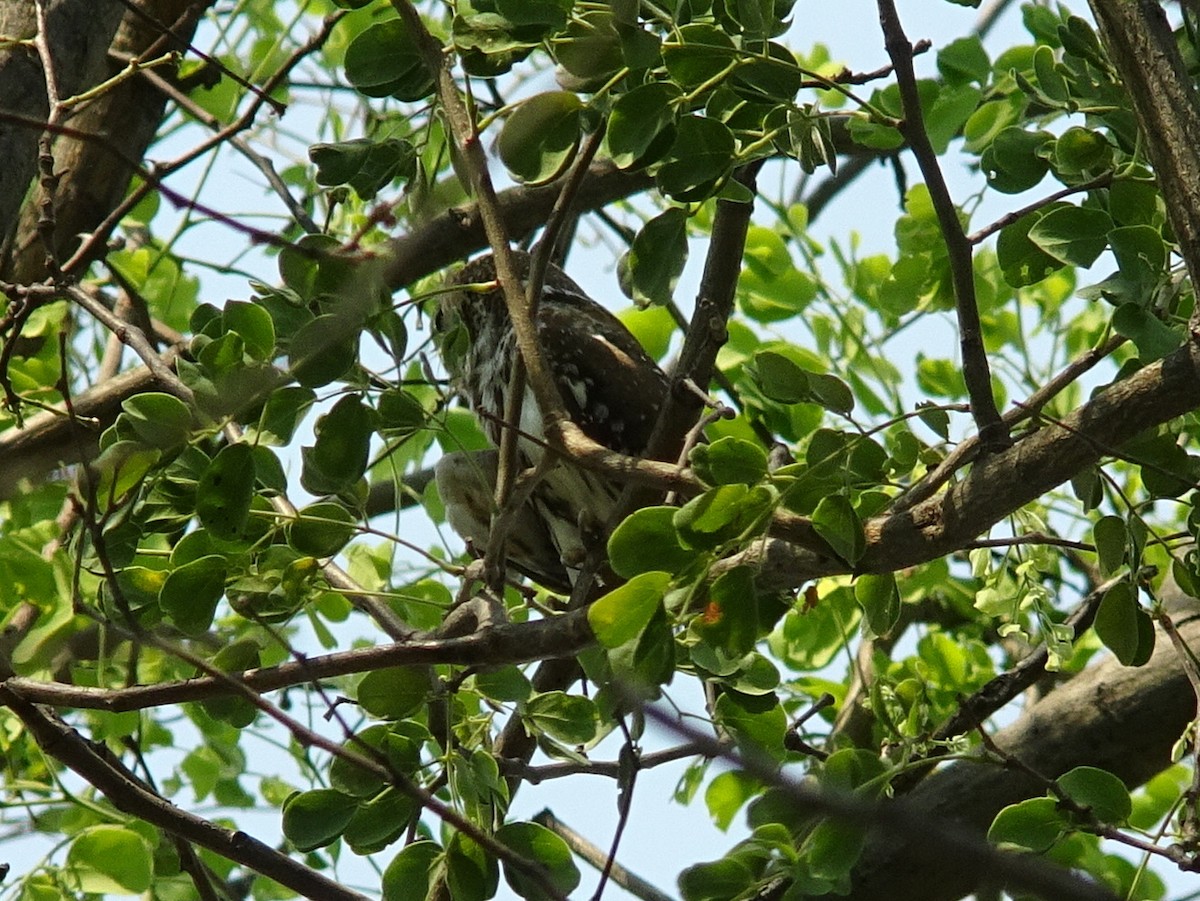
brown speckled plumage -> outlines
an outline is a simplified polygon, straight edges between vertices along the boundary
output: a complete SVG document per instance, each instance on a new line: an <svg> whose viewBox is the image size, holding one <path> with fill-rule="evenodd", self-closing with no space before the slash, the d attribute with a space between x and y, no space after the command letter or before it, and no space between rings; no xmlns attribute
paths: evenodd
<svg viewBox="0 0 1200 901"><path fill-rule="evenodd" d="M624 325L559 269L551 266L545 279L535 322L545 361L558 386L567 413L590 438L614 450L637 456L645 449L668 390L667 377ZM481 424L493 442L499 445L516 344L502 291L497 287L450 291L440 299L437 326L445 335L459 322L467 333L459 354L444 352L456 388L481 417ZM532 510L549 535L564 569L548 565L546 553L530 554L530 541L522 552L517 541L508 553L514 567L550 588L565 589L572 567L580 563L587 549L579 527L581 514L594 526L606 524L622 486L561 462L542 479L531 498ZM495 282L494 263L490 255L472 262L450 279L448 286L484 286ZM522 433L542 438L542 414L528 389L520 418ZM487 541L486 516L467 522L460 508L455 528L477 547ZM520 441L522 464L529 467L542 458L543 448L535 441ZM461 494L461 485L444 484L450 477L438 475L443 497ZM520 277L528 275L530 260L527 254L515 255ZM477 511L488 509L475 500L468 504ZM451 462L444 469L460 472L459 463Z"/></svg>

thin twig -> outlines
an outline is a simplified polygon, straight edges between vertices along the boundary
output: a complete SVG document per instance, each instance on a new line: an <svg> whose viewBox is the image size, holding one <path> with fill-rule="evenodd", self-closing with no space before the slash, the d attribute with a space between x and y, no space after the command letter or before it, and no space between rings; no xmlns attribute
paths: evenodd
<svg viewBox="0 0 1200 901"><path fill-rule="evenodd" d="M1078 185L1064 187L1042 199L1008 213L981 229L967 236L967 242L973 246L981 243L993 234L1014 223L1030 213L1072 195L1106 187L1112 184L1116 173L1110 171Z"/></svg>
<svg viewBox="0 0 1200 901"><path fill-rule="evenodd" d="M548 808L533 816L532 821L550 830L564 840L573 853L598 870L608 865L611 879L623 889L643 901L672 901L671 896L659 890L652 884L621 866L611 862L611 858L600 848L556 817Z"/></svg>
<svg viewBox="0 0 1200 901"><path fill-rule="evenodd" d="M1129 339L1113 334L1100 346L1081 355L1021 403L1006 412L1003 417L1009 429L1034 415L1059 393L1108 356ZM890 511L896 513L908 510L932 496L962 466L974 459L979 447L979 436L973 435L966 438L931 471L900 495L890 506Z"/></svg>
<svg viewBox="0 0 1200 901"><path fill-rule="evenodd" d="M876 0L888 54L894 66L905 117L902 130L924 177L946 246L955 298L964 379L971 402L973 416L983 449L996 450L1009 444L1009 430L1000 416L992 391L990 373L975 292L971 245L967 239L924 124L917 81L913 64L913 48L903 29L894 0Z"/></svg>
<svg viewBox="0 0 1200 901"><path fill-rule="evenodd" d="M645 716L679 738L706 748L709 755L719 757L771 787L808 815L828 818L844 823L873 827L893 836L922 836L942 854L954 857L958 863L974 865L1007 887L1030 892L1059 901L1118 901L1118 897L1107 888L1084 879L1060 867L1027 855L1002 851L988 843L982 836L922 813L902 801L876 802L862 796L822 789L814 782L792 778L779 768L775 760L763 754L751 755L731 749L699 729L655 707L647 706L644 710Z"/></svg>

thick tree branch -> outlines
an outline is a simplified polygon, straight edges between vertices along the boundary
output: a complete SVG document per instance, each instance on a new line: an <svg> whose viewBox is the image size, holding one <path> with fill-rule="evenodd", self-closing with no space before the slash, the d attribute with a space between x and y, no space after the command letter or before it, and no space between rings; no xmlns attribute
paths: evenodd
<svg viewBox="0 0 1200 901"><path fill-rule="evenodd" d="M1133 787L1142 783L1171 763L1171 749L1195 712L1195 700L1176 651L1160 632L1158 646L1150 661L1141 668L1124 667L1113 659L1079 675L1029 709L1019 720L993 737L996 745L1036 772L1054 779L1076 766L1093 766L1110 771ZM871 901L884 897L898 901L952 901L979 885L984 875L976 863L955 855L920 836L875 833L854 873L850 901ZM1045 785L1025 772L992 764L961 762L931 776L907 797L914 810L966 833L982 834L1001 807L1045 793ZM1190 647L1200 646L1200 622L1194 619L1178 627Z"/></svg>
<svg viewBox="0 0 1200 901"><path fill-rule="evenodd" d="M1200 346L1191 340L1173 354L1106 388L1057 424L1049 424L1025 436L1015 446L977 461L969 473L944 491L906 509L866 522L866 550L856 569L861 572L893 572L938 558L961 548L1009 514L1061 484L1140 433L1200 406ZM813 578L847 571L834 559L778 540L726 560L728 567L748 562L759 567L759 582L765 588L794 588ZM803 539L812 527L802 518L777 517L777 534L788 537L794 528Z"/></svg>
<svg viewBox="0 0 1200 901"><path fill-rule="evenodd" d="M163 119L166 97L143 79L134 77L112 86L77 111L70 124L81 133L106 136L109 143L123 152L115 155L101 142L64 134L55 139L54 167L60 178L54 201L56 254L62 259L73 251L80 234L91 232L124 196L134 169L127 162L142 159ZM107 60L100 60L92 84L115 75L132 60L145 60L191 41L196 25L213 0L138 0L139 12L126 9ZM45 278L44 253L36 234L37 207L28 204L22 209L11 257L0 262L4 279L26 285ZM158 23L170 23L172 39L168 47ZM81 15L79 21L95 28L94 12ZM121 4L114 2L115 14L120 18ZM56 56L61 64L74 57Z"/></svg>
<svg viewBox="0 0 1200 901"><path fill-rule="evenodd" d="M395 666L446 664L465 666L491 666L512 665L559 658L572 658L595 641L583 610L546 620L499 625L461 637L411 639L407 641L307 658L268 668L250 670L223 678L201 676L181 682L170 682L116 689L93 688L14 677L3 683L30 701L48 705L115 712L144 709L230 695L245 687L260 693L319 680Z"/></svg>
<svg viewBox="0 0 1200 901"><path fill-rule="evenodd" d="M367 901L365 896L344 887L244 832L227 829L176 807L146 787L114 758L87 741L66 723L41 711L32 703L6 687L0 687L0 702L19 718L43 751L74 771L103 794L119 809L172 835L176 835L271 878L304 896L332 901Z"/></svg>
<svg viewBox="0 0 1200 901"><path fill-rule="evenodd" d="M962 828L942 811L928 811L906 800L877 802L863 796L821 789L815 781L797 779L781 772L775 761L765 756L750 756L733 751L696 727L653 708L646 708L646 717L679 736L705 749L706 754L724 759L780 792L797 808L814 817L871 827L879 834L898 842L908 842L943 861L953 860L955 869L970 870L976 877L967 890L985 880L1053 901L1117 901L1117 896L1103 886L1092 884L1064 869L1028 855L1002 851L987 843L982 830ZM961 897L936 894L940 883L935 874L923 872L924 883L933 891L927 895L897 895L885 880L874 886L873 892L852 895L861 901L885 899L921 899L931 901ZM791 880L783 879L760 897L782 898ZM886 876L902 883L907 860L899 860ZM861 859L871 863L872 852L868 848Z"/></svg>
<svg viewBox="0 0 1200 901"><path fill-rule="evenodd" d="M707 391L714 377L716 356L728 337L727 324L734 308L737 286L753 204L720 199L715 214L711 239L694 311L673 375L674 387L658 419L645 456L651 459L668 460L676 458L687 432L696 422L702 410L701 399L684 385L685 379L701 391ZM761 160L748 164L735 174L735 179L753 194Z"/></svg>
<svg viewBox="0 0 1200 901"><path fill-rule="evenodd" d="M1167 215L1193 284L1200 285L1200 101L1161 4L1150 0L1088 0L1112 62L1130 96L1145 142L1145 147L1166 204ZM1192 328L1200 324L1200 304L1193 313Z"/></svg>
<svg viewBox="0 0 1200 901"><path fill-rule="evenodd" d="M46 4L47 33L44 38L59 68L54 74L59 92L65 97L97 84L104 76L107 50L122 18L124 8L115 0L54 0ZM0 122L0 202L0 244L12 239L18 213L36 169L39 132ZM0 110L26 118L44 121L50 113L45 80L36 53L31 46L12 44L0 50ZM34 2L13 2L0 3L0 34L6 38L29 39L37 33L36 8Z"/></svg>
<svg viewBox="0 0 1200 901"><path fill-rule="evenodd" d="M390 289L397 290L486 246L487 240L479 203L471 203L450 209L411 232L396 238L389 245L383 280ZM562 178L549 184L511 188L496 194L496 208L506 231L513 236L527 235L543 225L561 194ZM607 162L600 162L591 166L575 197L575 209L592 210L601 208L612 202L649 189L654 181L644 172L628 173Z"/></svg>

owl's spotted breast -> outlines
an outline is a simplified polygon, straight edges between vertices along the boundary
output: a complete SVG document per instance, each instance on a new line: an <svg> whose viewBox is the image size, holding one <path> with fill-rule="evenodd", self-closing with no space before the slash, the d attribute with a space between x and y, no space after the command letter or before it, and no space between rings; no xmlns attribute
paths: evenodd
<svg viewBox="0 0 1200 901"><path fill-rule="evenodd" d="M548 268L534 322L544 360L558 388L568 415L591 439L613 450L639 456L646 448L669 387L668 378L626 327L556 266ZM442 296L437 321L443 332L459 324L465 332L463 345L442 351L457 388L480 417L486 433L498 445L503 433L509 383L517 351L513 329L490 255L469 264L447 283L455 289ZM528 505L569 570L578 565L588 551L581 515L594 527L605 524L615 509L622 485L561 461L534 490ZM545 559L528 559L529 549L538 539L523 537L508 550L515 568L530 574L549 572ZM535 439L541 438L542 413L530 391L526 393L520 429ZM544 450L537 441L522 440L519 445L523 466L540 460ZM520 279L528 278L530 258L525 254L514 254ZM486 540L486 533L463 535L477 546ZM454 486L445 486L442 497L454 492Z"/></svg>

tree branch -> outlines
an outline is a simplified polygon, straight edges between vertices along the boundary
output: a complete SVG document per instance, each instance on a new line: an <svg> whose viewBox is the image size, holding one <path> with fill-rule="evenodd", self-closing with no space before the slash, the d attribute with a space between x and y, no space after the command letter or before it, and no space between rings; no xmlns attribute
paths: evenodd
<svg viewBox="0 0 1200 901"><path fill-rule="evenodd" d="M583 610L548 619L516 624L497 624L486 630L455 638L414 638L406 641L307 658L274 666L227 674L225 678L202 676L179 682L170 682L116 689L102 689L14 677L1 684L33 702L55 706L123 712L230 695L239 692L242 686L259 693L340 676L396 666L447 664L466 666L501 666L572 657L595 642Z"/></svg>
<svg viewBox="0 0 1200 901"><path fill-rule="evenodd" d="M1177 351L1109 386L1062 420L1062 425L1049 424L1029 434L1012 447L977 461L969 473L942 493L865 524L866 550L857 567L857 572L893 572L938 558L961 548L1009 514L1066 481L1140 433L1200 406L1200 346L1191 340ZM794 588L815 577L846 572L846 567L835 559L779 541L772 541L722 562L722 568L744 564L757 565L762 588ZM801 518L776 517L777 534L788 538L793 527L802 538L812 526Z"/></svg>
<svg viewBox="0 0 1200 901"><path fill-rule="evenodd" d="M179 836L271 878L304 896L332 901L366 901L366 897L349 889L303 865L244 832L227 829L178 808L147 788L117 760L99 749L105 746L91 744L60 719L45 715L33 704L7 687L0 685L0 701L20 719L43 751L74 771L108 798L118 809L171 834Z"/></svg>
<svg viewBox="0 0 1200 901"><path fill-rule="evenodd" d="M905 118L902 130L926 182L946 245L955 297L964 378L978 432L985 448L996 449L1008 443L1008 431L1001 418L992 393L989 369L975 293L971 246L967 239L925 128L913 63L912 46L904 32L893 0L878 0L879 15L886 48L895 70Z"/></svg>
<svg viewBox="0 0 1200 901"><path fill-rule="evenodd" d="M1200 101L1162 6L1153 0L1124 0L1118 3L1088 0L1110 58L1130 98L1145 140L1145 147L1166 203L1167 216L1194 286L1200 284ZM1192 329L1200 327L1200 304L1192 313Z"/></svg>
<svg viewBox="0 0 1200 901"><path fill-rule="evenodd" d="M1077 676L1038 702L1013 724L995 735L994 743L1036 771L1054 779L1076 766L1089 765L1110 771L1131 786L1140 784L1170 764L1172 747L1195 712L1195 700L1177 654L1170 642L1160 640L1152 659L1142 668L1125 667L1112 659ZM875 832L854 873L850 901L872 901L883 896L896 901L952 901L979 885L984 875L977 865L918 835ZM913 810L966 833L982 833L1003 806L1045 793L1044 784L1025 773L966 760L931 775L907 797ZM1194 619L1178 627L1190 647L1200 644L1200 621Z"/></svg>

